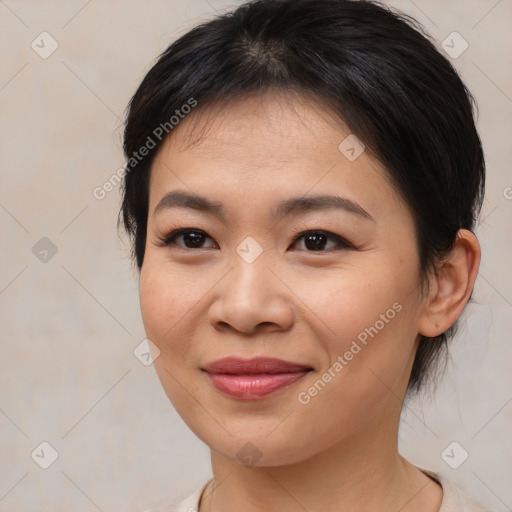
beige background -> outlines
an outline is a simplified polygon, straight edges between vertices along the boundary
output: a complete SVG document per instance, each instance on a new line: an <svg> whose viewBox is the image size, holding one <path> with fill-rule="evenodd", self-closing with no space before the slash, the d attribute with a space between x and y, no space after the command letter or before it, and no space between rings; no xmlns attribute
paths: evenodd
<svg viewBox="0 0 512 512"><path fill-rule="evenodd" d="M115 232L120 193L118 187L101 200L94 199L93 192L124 164L120 147L120 130L127 102L157 54L174 39L196 23L233 4L219 0L161 0L122 2L118 0L29 1L1 0L0 5L0 40L2 56L0 72L1 152L0 222L2 238L0 274L0 310L2 330L2 356L0 360L0 511L138 511L184 497L210 476L208 449L187 429L168 401L151 366L145 367L132 353L145 336L138 307L137 276L128 263L128 246ZM476 303L469 306L461 332L452 345L453 361L434 399L415 400L406 406L400 439L402 451L415 463L442 473L494 511L512 509L511 430L512 415L511 356L512 278L510 269L512 204L511 144L512 80L509 55L512 42L512 0L402 0L389 3L418 18L440 43L455 30L468 42L470 48L453 61L480 104L479 128L484 142L488 168L487 196L478 233L483 249L483 261L475 292ZM42 469L30 456L43 440L49 443L60 455L48 469ZM458 469L452 469L440 455L455 440L470 456ZM58 252L43 263L33 252L45 251L43 236L51 240ZM44 59L30 47L34 39L40 53L49 52L52 42L42 31L46 31L58 42L58 50ZM50 454L36 449L40 462Z"/></svg>

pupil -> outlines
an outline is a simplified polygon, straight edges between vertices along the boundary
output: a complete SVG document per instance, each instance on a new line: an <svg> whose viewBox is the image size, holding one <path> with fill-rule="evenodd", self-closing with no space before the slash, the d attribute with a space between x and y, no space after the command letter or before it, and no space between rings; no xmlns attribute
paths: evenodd
<svg viewBox="0 0 512 512"><path fill-rule="evenodd" d="M321 234L312 234L306 236L306 246L311 249L315 250L319 250L324 248L325 247L326 239L325 235ZM309 243L307 242L313 242L311 243L307 244Z"/></svg>
<svg viewBox="0 0 512 512"><path fill-rule="evenodd" d="M193 246L194 247L198 247L201 245L202 239L202 234L194 232L188 232L184 234L184 240L186 245L189 246L189 244Z"/></svg>

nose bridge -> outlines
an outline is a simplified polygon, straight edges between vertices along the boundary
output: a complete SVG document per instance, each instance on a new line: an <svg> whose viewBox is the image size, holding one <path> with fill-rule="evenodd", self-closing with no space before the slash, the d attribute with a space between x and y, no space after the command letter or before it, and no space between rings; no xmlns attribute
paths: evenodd
<svg viewBox="0 0 512 512"><path fill-rule="evenodd" d="M237 294L244 296L253 297L270 292L273 287L269 280L271 275L267 267L267 255L254 257L256 256L250 250L244 255L248 257L247 261L241 256L237 254L233 259L233 275L231 279Z"/></svg>
<svg viewBox="0 0 512 512"><path fill-rule="evenodd" d="M269 301L271 296L276 292L275 286L270 282L273 276L267 267L269 255L269 251L264 253L263 247L252 237L246 237L236 248L235 253L231 259L231 265L232 270L228 278L229 283L224 292L226 301L234 300L239 307L254 311L265 303Z"/></svg>
<svg viewBox="0 0 512 512"><path fill-rule="evenodd" d="M260 324L272 324L281 328L288 328L293 320L293 316L289 302L285 295L286 289L268 268L268 259L272 251L264 252L263 248L253 237L247 237L238 245L230 263L231 271L225 276L215 303L211 305L210 320L214 323L228 324L238 331L251 332Z"/></svg>

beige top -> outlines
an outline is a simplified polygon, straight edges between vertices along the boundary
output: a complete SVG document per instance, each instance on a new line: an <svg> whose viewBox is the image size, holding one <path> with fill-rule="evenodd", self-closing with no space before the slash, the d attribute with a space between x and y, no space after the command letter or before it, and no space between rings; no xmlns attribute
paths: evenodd
<svg viewBox="0 0 512 512"><path fill-rule="evenodd" d="M439 474L420 468L425 473L426 473L439 482L443 489L443 497L441 506L438 512L490 512L468 497L457 487ZM201 496L207 486L211 481L211 479L198 488L190 495L179 503L164 509L149 509L144 512L197 512L199 505Z"/></svg>

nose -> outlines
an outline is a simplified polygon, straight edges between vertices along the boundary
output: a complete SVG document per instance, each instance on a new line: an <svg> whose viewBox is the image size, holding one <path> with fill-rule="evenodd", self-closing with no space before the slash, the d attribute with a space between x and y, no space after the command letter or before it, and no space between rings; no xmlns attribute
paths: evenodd
<svg viewBox="0 0 512 512"><path fill-rule="evenodd" d="M216 294L209 311L209 322L215 329L225 332L233 331L239 334L252 335L259 332L266 333L284 331L290 329L294 322L293 294L276 272L268 267L263 257L251 263L247 263L240 258L235 261L232 268L215 288Z"/></svg>

